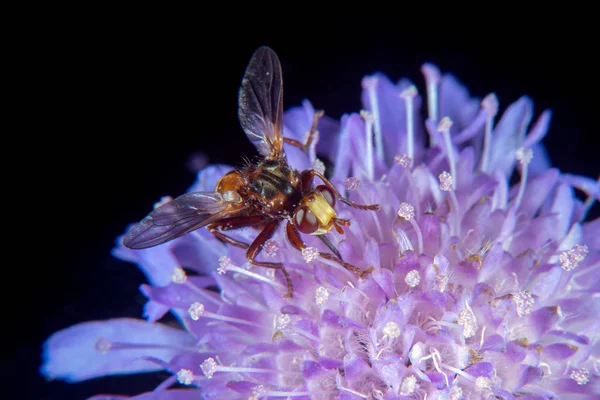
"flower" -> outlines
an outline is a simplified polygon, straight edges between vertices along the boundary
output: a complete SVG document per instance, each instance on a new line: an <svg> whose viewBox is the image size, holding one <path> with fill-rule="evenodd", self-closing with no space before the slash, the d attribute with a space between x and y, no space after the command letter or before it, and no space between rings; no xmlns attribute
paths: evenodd
<svg viewBox="0 0 600 400"><path fill-rule="evenodd" d="M253 398L382 399L413 398L442 399L498 398L507 399L595 398L600 389L600 218L586 223L586 214L600 195L598 180L561 173L550 166L541 143L549 126L550 112L545 110L531 127L532 101L522 96L498 118L498 102L493 93L477 101L450 75L442 75L435 66L426 63L422 70L426 80L427 120L420 119L423 98L407 79L394 84L381 73L363 79L363 113L344 115L339 123L328 117L320 119L318 147L306 153L291 147L286 149L291 166L300 169L325 166L317 156L331 160L330 180L353 201L382 205L378 212L368 212L338 205L339 217L352 221L343 235L333 231L331 239L345 260L370 273L363 278L317 255L324 243L306 236L307 247L301 252L294 249L280 230L265 245L261 257L287 265L294 285L294 298L285 300L286 283L276 271L249 265L243 250L223 244L203 229L151 249L132 251L117 243L114 256L138 264L150 281L140 287L147 299L144 320L126 319L85 322L56 333L46 341L42 372L45 376L75 382L104 375L164 370L172 375L154 391L134 398L143 399ZM284 134L302 141L315 113L309 102L286 112ZM211 190L230 166L212 165L202 169L190 191ZM169 311L179 320L181 328L169 327L158 322ZM257 234L249 229L236 232L239 239L249 241ZM588 195L584 202L574 197L575 189ZM519 183L508 184L516 169ZM125 399L119 396L100 396L96 399Z"/></svg>

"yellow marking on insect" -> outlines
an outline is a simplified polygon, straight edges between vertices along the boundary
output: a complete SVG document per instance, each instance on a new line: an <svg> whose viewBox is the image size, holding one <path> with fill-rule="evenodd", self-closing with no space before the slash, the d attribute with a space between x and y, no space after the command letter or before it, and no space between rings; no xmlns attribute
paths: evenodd
<svg viewBox="0 0 600 400"><path fill-rule="evenodd" d="M306 207L312 212L317 219L319 224L319 229L312 234L323 234L329 232L333 227L333 222L336 215L335 211L327 201L323 195L319 193L314 193L308 200L306 203Z"/></svg>

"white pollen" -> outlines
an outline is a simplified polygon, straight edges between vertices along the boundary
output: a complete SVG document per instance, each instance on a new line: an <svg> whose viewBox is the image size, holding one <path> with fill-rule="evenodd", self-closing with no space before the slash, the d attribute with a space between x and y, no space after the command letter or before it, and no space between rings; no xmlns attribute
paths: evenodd
<svg viewBox="0 0 600 400"><path fill-rule="evenodd" d="M196 302L189 307L188 312L193 321L197 321L204 312L204 306L202 303Z"/></svg>
<svg viewBox="0 0 600 400"><path fill-rule="evenodd" d="M408 168L412 165L413 159L407 155L403 154L401 155L396 155L394 158L394 162L397 164L401 165L403 167Z"/></svg>
<svg viewBox="0 0 600 400"><path fill-rule="evenodd" d="M400 336L401 332L399 327L398 324L392 321L388 321L390 322L387 322L383 329L384 336L394 339Z"/></svg>
<svg viewBox="0 0 600 400"><path fill-rule="evenodd" d="M415 210L413 206L408 203L404 202L400 204L397 214L399 217L403 218L408 221L409 221L415 217Z"/></svg>
<svg viewBox="0 0 600 400"><path fill-rule="evenodd" d="M276 324L277 329L284 329L291 321L291 317L287 314L283 314L279 316L278 316Z"/></svg>
<svg viewBox="0 0 600 400"><path fill-rule="evenodd" d="M253 396L251 399L255 398L258 399L261 397L265 396L267 393L268 392L264 385L259 385L253 388Z"/></svg>
<svg viewBox="0 0 600 400"><path fill-rule="evenodd" d="M211 379L214 373L217 369L217 364L213 358L207 358L200 366L200 367L204 375L209 379Z"/></svg>
<svg viewBox="0 0 600 400"><path fill-rule="evenodd" d="M192 371L188 369L180 369L177 373L177 381L182 384L185 385L191 385L193 381L194 376Z"/></svg>
<svg viewBox="0 0 600 400"><path fill-rule="evenodd" d="M344 186L349 190L355 190L359 188L361 183L359 178L355 177L348 177L350 178L346 178L344 182Z"/></svg>
<svg viewBox="0 0 600 400"><path fill-rule="evenodd" d="M461 400L464 398L462 388L459 386L455 386L450 389L449 394L448 400Z"/></svg>
<svg viewBox="0 0 600 400"><path fill-rule="evenodd" d="M586 258L589 251L588 245L575 245L574 247L567 251L562 252L559 256L559 260L562 268L567 271L570 271L578 266L578 264Z"/></svg>
<svg viewBox="0 0 600 400"><path fill-rule="evenodd" d="M233 265L230 258L227 256L221 256L219 259L219 266L217 269L218 274L221 275L225 274L229 267Z"/></svg>
<svg viewBox="0 0 600 400"><path fill-rule="evenodd" d="M306 263L310 263L311 262L319 256L319 250L313 247L306 247L302 249L302 255Z"/></svg>
<svg viewBox="0 0 600 400"><path fill-rule="evenodd" d="M573 370L570 375L570 379L571 378L576 381L577 385L584 385L588 383L589 382L590 372L585 368L581 368L577 370Z"/></svg>
<svg viewBox="0 0 600 400"><path fill-rule="evenodd" d="M489 94L482 100L481 105L485 110L487 112L488 116L493 117L498 113L499 103L497 97L494 93L490 93L492 94Z"/></svg>
<svg viewBox="0 0 600 400"><path fill-rule="evenodd" d="M446 171L444 171L439 175L440 187L442 191L452 191L453 189L453 178L451 174Z"/></svg>
<svg viewBox="0 0 600 400"><path fill-rule="evenodd" d="M513 295L513 300L516 305L516 309L517 313L520 317L525 316L531 313L534 303L534 299L529 291L523 291Z"/></svg>
<svg viewBox="0 0 600 400"><path fill-rule="evenodd" d="M437 129L440 132L447 134L449 133L449 130L453 123L453 121L448 117L443 117L439 123Z"/></svg>
<svg viewBox="0 0 600 400"><path fill-rule="evenodd" d="M187 281L187 277L185 272L183 268L177 267L175 267L171 276L172 281L175 283L182 284L186 282Z"/></svg>
<svg viewBox="0 0 600 400"><path fill-rule="evenodd" d="M311 164L311 169L312 169L322 174L324 174L326 169L325 165L321 160L317 159L315 159Z"/></svg>
<svg viewBox="0 0 600 400"><path fill-rule="evenodd" d="M481 391L486 390L490 390L492 382L489 378L481 376L478 376L475 382L475 387L479 390Z"/></svg>
<svg viewBox="0 0 600 400"><path fill-rule="evenodd" d="M409 97L414 97L418 95L418 91L416 87L414 85L410 85L410 86L406 88L403 90L402 91L399 96L404 99L404 98Z"/></svg>
<svg viewBox="0 0 600 400"><path fill-rule="evenodd" d="M409 395L414 393L416 388L417 388L417 381L416 376L412 375L408 377L403 379L400 390L400 395L405 396Z"/></svg>
<svg viewBox="0 0 600 400"><path fill-rule="evenodd" d="M277 241L274 239L268 239L265 243L263 249L264 253L269 256L274 257L276 255L279 248Z"/></svg>
<svg viewBox="0 0 600 400"><path fill-rule="evenodd" d="M316 289L315 294L315 301L317 305L321 305L327 301L330 294L326 287L321 286Z"/></svg>
<svg viewBox="0 0 600 400"><path fill-rule="evenodd" d="M522 165L528 165L531 161L533 157L533 151L529 148L521 147L517 150L516 154L516 158L521 164Z"/></svg>
<svg viewBox="0 0 600 400"><path fill-rule="evenodd" d="M405 283L409 286L413 288L417 286L420 282L420 274L418 270L410 270L412 271L408 272L405 278Z"/></svg>
<svg viewBox="0 0 600 400"><path fill-rule="evenodd" d="M475 315L472 310L467 303L465 303L466 307L464 310L460 312L458 319L458 324L463 325L463 334L465 338L469 338L473 336L477 333L478 329L478 323Z"/></svg>

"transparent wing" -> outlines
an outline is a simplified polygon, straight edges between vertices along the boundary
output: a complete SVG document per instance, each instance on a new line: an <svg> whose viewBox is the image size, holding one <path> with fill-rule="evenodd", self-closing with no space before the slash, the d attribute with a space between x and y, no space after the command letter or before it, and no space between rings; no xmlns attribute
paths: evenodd
<svg viewBox="0 0 600 400"><path fill-rule="evenodd" d="M283 154L283 141L282 137L283 121L283 86L281 66L276 53L268 47L261 47L253 54L244 76L239 94L239 118L243 129L248 137L257 148L262 156L272 158L280 158Z"/></svg>
<svg viewBox="0 0 600 400"><path fill-rule="evenodd" d="M179 237L193 231L240 210L242 204L226 202L218 192L197 192L185 194L169 202L158 207L142 220L131 228L123 239L123 244L132 249L141 249L155 246Z"/></svg>

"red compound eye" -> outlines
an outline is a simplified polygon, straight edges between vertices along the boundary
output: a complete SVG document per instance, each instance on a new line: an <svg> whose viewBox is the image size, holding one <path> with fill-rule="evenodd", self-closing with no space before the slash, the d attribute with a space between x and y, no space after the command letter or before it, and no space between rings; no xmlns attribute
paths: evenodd
<svg viewBox="0 0 600 400"><path fill-rule="evenodd" d="M307 234L310 234L318 230L319 226L316 216L310 211L304 207L302 207L295 212L294 218L295 224L300 232Z"/></svg>
<svg viewBox="0 0 600 400"><path fill-rule="evenodd" d="M335 195L333 191L328 187L324 185L320 185L314 190L317 192L321 194L332 207L336 206L335 205Z"/></svg>

